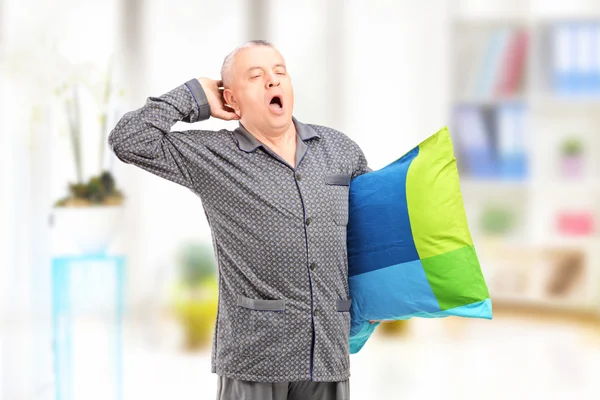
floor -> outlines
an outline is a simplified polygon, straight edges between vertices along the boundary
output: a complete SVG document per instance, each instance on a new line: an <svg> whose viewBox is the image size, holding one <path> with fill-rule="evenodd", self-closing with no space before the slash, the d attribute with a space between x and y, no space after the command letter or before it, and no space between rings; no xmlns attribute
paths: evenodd
<svg viewBox="0 0 600 400"><path fill-rule="evenodd" d="M597 373L600 369L600 329L574 320L536 318L536 316L504 313L490 321L458 319L412 321L405 336L387 336L376 332L359 353L351 356L351 395L354 400L371 399L421 399L436 398L464 400L475 399L596 399L600 398L600 381ZM171 350L147 349L131 330L127 340L125 363L125 387L126 399L211 399L216 392L216 375L210 373L210 354L206 352L191 355Z"/></svg>
<svg viewBox="0 0 600 400"><path fill-rule="evenodd" d="M415 319L410 321L407 332L401 336L388 336L378 329L358 354L351 355L351 370L350 387L352 400L375 399L442 399L446 400L593 399L600 399L600 324L572 318L543 318L537 314L513 312L497 313L492 321L451 318L436 320ZM197 353L186 353L180 349L180 331L177 324L158 318L130 321L125 323L122 374L125 400L215 399L217 377L210 372L210 354L208 349ZM115 384L114 378L119 376L110 357L110 333L97 321L81 321L74 332L72 348L74 359L73 375L75 379L72 400L116 399L111 391ZM10 400L53 399L50 355L46 360L28 346L22 331L14 330L3 338L11 340L11 346L0 346L4 351L4 368L0 368L0 393ZM36 388L24 380L37 376L42 383ZM32 363L28 368L22 354L30 354ZM11 396L11 387L20 390L19 395ZM27 371L32 365L37 368L37 375Z"/></svg>

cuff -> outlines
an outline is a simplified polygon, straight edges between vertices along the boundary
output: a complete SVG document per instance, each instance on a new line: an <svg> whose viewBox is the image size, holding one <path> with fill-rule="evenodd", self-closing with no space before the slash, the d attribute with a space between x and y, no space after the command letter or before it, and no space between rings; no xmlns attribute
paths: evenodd
<svg viewBox="0 0 600 400"><path fill-rule="evenodd" d="M185 83L185 85L190 91L196 102L198 106L198 121L206 120L210 118L210 107L205 93L198 79L194 78Z"/></svg>

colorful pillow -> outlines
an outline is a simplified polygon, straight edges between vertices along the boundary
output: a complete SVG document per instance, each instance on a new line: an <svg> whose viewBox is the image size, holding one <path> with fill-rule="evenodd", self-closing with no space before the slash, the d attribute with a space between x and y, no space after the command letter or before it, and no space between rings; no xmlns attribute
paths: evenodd
<svg viewBox="0 0 600 400"><path fill-rule="evenodd" d="M368 320L404 320L413 317L435 318L453 316L492 319L491 301L469 230L459 183L459 177L451 139L448 128L444 127L405 155L382 169L357 176L350 182L349 213L347 233L349 287L352 300L351 314L350 353L359 352L380 321L372 324Z"/></svg>

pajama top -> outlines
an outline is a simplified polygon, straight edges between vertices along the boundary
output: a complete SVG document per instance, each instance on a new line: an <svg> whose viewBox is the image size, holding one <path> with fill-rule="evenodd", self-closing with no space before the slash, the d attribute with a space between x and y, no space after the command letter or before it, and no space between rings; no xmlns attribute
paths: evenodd
<svg viewBox="0 0 600 400"><path fill-rule="evenodd" d="M349 296L346 233L348 214L349 183L354 177L371 171L360 147L345 134L329 127L303 123L293 118L297 133L296 165L290 165L245 129L241 123L237 129L170 131L178 120L191 123L210 118L210 106L198 79L192 79L158 97L149 97L141 108L125 113L108 136L108 144L118 159L186 187L198 196L210 227L217 267L218 287L218 312L212 339L211 372L236 379L266 382L306 380L319 381L341 381L350 378L349 343L351 300Z"/></svg>

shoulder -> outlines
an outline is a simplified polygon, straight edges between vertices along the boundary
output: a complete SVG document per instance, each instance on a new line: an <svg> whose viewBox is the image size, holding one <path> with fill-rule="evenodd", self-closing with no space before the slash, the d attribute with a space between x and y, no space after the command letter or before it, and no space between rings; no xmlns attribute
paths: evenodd
<svg viewBox="0 0 600 400"><path fill-rule="evenodd" d="M306 124L317 132L323 138L330 144L340 146L344 148L354 149L358 144L346 134L339 130L329 127L321 125L311 124Z"/></svg>
<svg viewBox="0 0 600 400"><path fill-rule="evenodd" d="M307 124L321 135L325 142L327 147L335 149L334 153L341 153L353 160L359 160L364 157L364 152L355 140L342 131L330 127L314 124Z"/></svg>

